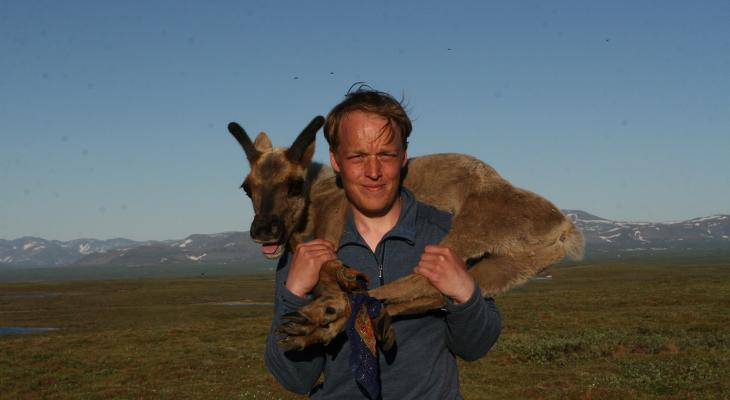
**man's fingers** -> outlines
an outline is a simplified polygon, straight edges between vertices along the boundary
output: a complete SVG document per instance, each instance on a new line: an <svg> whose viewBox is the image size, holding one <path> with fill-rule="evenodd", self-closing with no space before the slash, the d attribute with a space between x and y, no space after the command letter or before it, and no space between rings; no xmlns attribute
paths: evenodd
<svg viewBox="0 0 730 400"><path fill-rule="evenodd" d="M439 270L439 266L438 263L431 262L421 260L414 269L414 271L418 272L418 271L426 273L432 274Z"/></svg>
<svg viewBox="0 0 730 400"><path fill-rule="evenodd" d="M427 269L422 266L420 264L413 268L413 272L418 274L426 276L427 272L428 273Z"/></svg>
<svg viewBox="0 0 730 400"><path fill-rule="evenodd" d="M313 261L318 264L322 264L335 258L331 252L325 250L319 252L308 254L302 257L303 260L308 260Z"/></svg>
<svg viewBox="0 0 730 400"><path fill-rule="evenodd" d="M423 253L419 261L419 265L421 263L435 264L434 265L438 264L443 263L447 260L447 256L440 254L435 254Z"/></svg>
<svg viewBox="0 0 730 400"><path fill-rule="evenodd" d="M318 261L322 263L329 261L336 258L336 254L330 250L325 248L319 249L311 249L301 253L300 257L305 260L309 260Z"/></svg>
<svg viewBox="0 0 730 400"><path fill-rule="evenodd" d="M428 266L425 266L420 264L414 268L413 272L421 275L425 277L430 281L431 281L437 278L437 274L436 271Z"/></svg>
<svg viewBox="0 0 730 400"><path fill-rule="evenodd" d="M320 252L325 252L334 253L334 251L329 247L324 245L316 244L317 245L313 245L302 247L298 247L296 251L297 253L302 254L308 254Z"/></svg>
<svg viewBox="0 0 730 400"><path fill-rule="evenodd" d="M418 262L417 267L432 269L438 267L438 262L435 260L427 259L423 259L423 258Z"/></svg>
<svg viewBox="0 0 730 400"><path fill-rule="evenodd" d="M335 253L330 250L321 250L316 253L315 258L322 261L322 263L332 260L336 259L337 257Z"/></svg>
<svg viewBox="0 0 730 400"><path fill-rule="evenodd" d="M437 288L440 292L449 297L456 302L461 303L465 302L473 289L473 280L466 271L466 267L461 259L452 251L448 248L440 246L429 245L425 247L418 264L413 271L427 278L432 285Z"/></svg>

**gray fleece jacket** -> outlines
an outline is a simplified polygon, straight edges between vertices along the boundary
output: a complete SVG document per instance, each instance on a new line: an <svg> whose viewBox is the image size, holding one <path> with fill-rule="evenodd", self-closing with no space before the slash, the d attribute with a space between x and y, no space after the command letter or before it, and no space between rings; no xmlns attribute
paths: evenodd
<svg viewBox="0 0 730 400"><path fill-rule="evenodd" d="M396 335L396 345L388 352L379 356L382 398L388 399L461 399L456 357L471 361L484 357L499 337L501 327L500 314L492 298L483 299L477 284L470 300L462 304L447 304L445 309L414 317L396 318L392 325ZM268 368L278 381L288 390L302 394L308 393L312 399L367 399L364 390L358 387L348 365L350 346L343 332L327 346L311 346L305 350L284 352L275 345L280 336L273 331L281 324L283 314L294 311L312 300L308 297L300 297L290 292L284 285L288 273L291 256L288 252L279 262L276 279L275 308L271 330L267 338L265 361ZM451 215L416 201L412 193L406 189L401 190L402 208L398 223L381 241L373 253L356 230L352 215L348 216L337 254L344 263L368 275L371 289L409 274L418 262L426 244L438 244L450 228ZM324 374L323 382L318 383L320 374Z"/></svg>

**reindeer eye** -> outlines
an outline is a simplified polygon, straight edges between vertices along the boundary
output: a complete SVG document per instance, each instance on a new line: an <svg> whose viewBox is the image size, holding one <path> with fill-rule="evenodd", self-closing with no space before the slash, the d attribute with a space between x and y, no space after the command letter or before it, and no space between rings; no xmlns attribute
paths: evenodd
<svg viewBox="0 0 730 400"><path fill-rule="evenodd" d="M290 181L289 185L288 196L290 197L301 196L303 192L303 181L298 179Z"/></svg>
<svg viewBox="0 0 730 400"><path fill-rule="evenodd" d="M241 186L245 193L248 197L251 197L251 191L250 187L246 181L244 181Z"/></svg>

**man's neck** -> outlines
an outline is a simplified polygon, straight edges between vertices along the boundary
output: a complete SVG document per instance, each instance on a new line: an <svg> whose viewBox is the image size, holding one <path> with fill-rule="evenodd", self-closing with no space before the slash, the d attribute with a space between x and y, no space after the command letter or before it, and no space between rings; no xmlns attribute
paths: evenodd
<svg viewBox="0 0 730 400"><path fill-rule="evenodd" d="M359 233L374 253L378 244L388 231L389 232L397 223L400 215L401 207L400 195L395 201L389 211L383 216L372 217L364 215L353 207L352 209L353 215L353 220Z"/></svg>

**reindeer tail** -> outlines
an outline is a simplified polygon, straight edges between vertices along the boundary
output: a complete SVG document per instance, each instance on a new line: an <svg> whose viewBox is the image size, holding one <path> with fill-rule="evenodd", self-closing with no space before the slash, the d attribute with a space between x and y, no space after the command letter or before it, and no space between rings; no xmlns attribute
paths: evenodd
<svg viewBox="0 0 730 400"><path fill-rule="evenodd" d="M563 241L566 254L570 259L577 261L581 260L583 258L584 254L585 241L582 232L571 222L567 231L563 233L564 237Z"/></svg>

